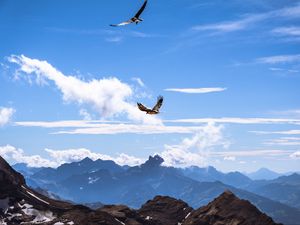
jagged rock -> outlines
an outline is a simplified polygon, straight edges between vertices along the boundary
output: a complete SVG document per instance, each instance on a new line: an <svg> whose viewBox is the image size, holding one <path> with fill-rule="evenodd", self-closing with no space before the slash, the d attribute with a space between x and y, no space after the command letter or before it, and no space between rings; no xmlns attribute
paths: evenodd
<svg viewBox="0 0 300 225"><path fill-rule="evenodd" d="M269 217L266 214L262 213L254 206L248 201L237 198L231 191L226 191L213 201L206 206L202 207L197 210L193 211L186 219L182 225L255 225L275 225L276 223Z"/></svg>

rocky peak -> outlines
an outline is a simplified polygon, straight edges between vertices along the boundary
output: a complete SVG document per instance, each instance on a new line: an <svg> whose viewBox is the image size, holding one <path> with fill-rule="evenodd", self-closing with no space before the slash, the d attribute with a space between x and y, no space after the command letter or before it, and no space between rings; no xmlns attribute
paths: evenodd
<svg viewBox="0 0 300 225"><path fill-rule="evenodd" d="M144 164L140 165L145 168L152 168L159 167L164 161L164 159L158 155L153 156L155 157L149 156L149 158Z"/></svg>
<svg viewBox="0 0 300 225"><path fill-rule="evenodd" d="M153 199L148 201L142 206L140 210L138 210L138 214L143 218L146 219L151 220L152 223L158 225L167 225L165 224L172 225L177 225L177 224L182 222L185 218L193 209L186 203L181 200L178 200L170 197L164 196L157 196Z"/></svg>
<svg viewBox="0 0 300 225"><path fill-rule="evenodd" d="M1 182L0 191L4 186L4 185L1 184L6 184L5 186L10 185L19 186L24 185L25 183L24 177L19 173L14 170L0 155L0 184Z"/></svg>
<svg viewBox="0 0 300 225"><path fill-rule="evenodd" d="M185 220L184 225L200 225L198 224L214 225L218 224L219 225L233 224L246 225L276 225L276 223L269 217L265 214L261 212L254 206L248 201L239 199L231 192L227 190L222 194L206 206L200 208L191 213L191 215Z"/></svg>

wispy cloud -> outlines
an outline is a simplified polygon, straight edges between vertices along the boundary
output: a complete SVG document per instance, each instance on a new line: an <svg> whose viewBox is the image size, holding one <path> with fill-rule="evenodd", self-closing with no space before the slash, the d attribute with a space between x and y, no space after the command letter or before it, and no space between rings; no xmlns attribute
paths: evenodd
<svg viewBox="0 0 300 225"><path fill-rule="evenodd" d="M181 167L191 166L193 165L202 166L206 165L208 156L210 155L210 150L214 148L214 147L225 148L230 144L229 141L224 138L222 132L223 128L222 124L217 126L211 123L203 127L190 138L185 138L182 142L177 145L165 145L165 150L159 154L165 159L164 165L170 166Z"/></svg>
<svg viewBox="0 0 300 225"><path fill-rule="evenodd" d="M300 62L300 54L295 54L293 55L279 55L264 57L256 59L256 60L258 63L267 64L278 64L291 63Z"/></svg>
<svg viewBox="0 0 300 225"><path fill-rule="evenodd" d="M40 80L52 81L61 92L63 96L63 100L66 102L74 102L80 105L89 105L102 117L117 117L125 114L129 120L140 121L144 123L159 124L162 122L156 117L150 117L138 110L135 104L129 102L128 100L134 96L134 92L131 87L131 86L121 81L115 77L111 77L99 79L93 79L89 81L85 81L80 79L75 76L65 75L46 61L42 61L37 59L32 59L23 55L17 56L13 55L7 59L12 63L19 65L20 67L17 71L19 77L36 78L38 85Z"/></svg>
<svg viewBox="0 0 300 225"><path fill-rule="evenodd" d="M163 90L167 91L178 92L182 93L197 94L207 93L216 92L221 92L226 90L226 88L215 87L213 88L168 88Z"/></svg>
<svg viewBox="0 0 300 225"><path fill-rule="evenodd" d="M284 146L300 146L300 137L282 137L278 139L274 139L268 140L265 142L263 143L266 145L270 145L277 146L275 145Z"/></svg>
<svg viewBox="0 0 300 225"><path fill-rule="evenodd" d="M258 15L254 15L246 16L243 18L239 20L222 22L218 23L211 24L205 25L200 25L192 27L192 30L197 31L213 31L219 33L225 33L237 31L247 29L245 28L249 28L250 25L254 23L265 19L269 17L268 16L267 14L262 14Z"/></svg>
<svg viewBox="0 0 300 225"><path fill-rule="evenodd" d="M5 125L6 124L10 122L11 118L13 115L15 111L15 109L11 108L0 107L0 127Z"/></svg>
<svg viewBox="0 0 300 225"><path fill-rule="evenodd" d="M297 151L291 154L290 155L291 158L296 159L300 159L300 151Z"/></svg>
<svg viewBox="0 0 300 225"><path fill-rule="evenodd" d="M165 120L165 122L185 123L192 123L196 124L207 123L213 122L211 123L224 123L243 124L298 124L300 121L300 119L296 119L276 118L249 118L229 117L225 117L223 118L203 118L185 119L169 120Z"/></svg>
<svg viewBox="0 0 300 225"><path fill-rule="evenodd" d="M52 134L119 134L123 133L146 134L165 134L170 133L187 134L197 132L203 128L197 124L223 124L229 123L236 124L300 124L300 119L255 118L198 118L194 119L187 119L167 120L163 120L164 124L157 124L153 125L149 124L136 124L128 122L120 121L94 120L84 120L50 121L18 121L13 124L17 126L31 127L54 128L60 128L60 130L52 132ZM187 123L183 126L179 125L166 125L167 123ZM198 125L191 126L187 126L188 122L189 123Z"/></svg>
<svg viewBox="0 0 300 225"><path fill-rule="evenodd" d="M151 34L137 31L133 31L127 30L126 31L122 30L101 29L74 29L66 28L50 27L45 29L47 30L45 31L52 32L61 33L75 35L82 35L97 36L101 36L103 37L105 41L118 43L126 39L127 38L161 38L166 37L166 35L158 34Z"/></svg>
<svg viewBox="0 0 300 225"><path fill-rule="evenodd" d="M79 161L87 157L91 158L93 160L101 159L104 160L111 160L115 161L118 165L131 165L129 166L137 165L145 161L139 158L122 153L115 157L95 152L85 148L71 149L60 150L44 149L48 156L46 159L39 155L26 155L24 150L15 147L10 145L5 146L0 146L0 155L6 159L15 163L25 163L29 166L34 167L57 167L61 165L61 164Z"/></svg>
<svg viewBox="0 0 300 225"><path fill-rule="evenodd" d="M235 161L236 159L236 157L234 156L225 156L223 159L223 160L228 161Z"/></svg>
<svg viewBox="0 0 300 225"><path fill-rule="evenodd" d="M275 10L263 13L255 14L250 14L242 15L240 19L228 21L224 21L217 23L199 25L192 27L192 30L197 31L211 31L216 33L214 34L222 34L236 31L245 30L257 25L257 23L267 20L273 19L290 18L288 19L299 18L300 16L300 4L296 4L296 5L277 10Z"/></svg>
<svg viewBox="0 0 300 225"><path fill-rule="evenodd" d="M275 134L290 135L296 135L300 134L300 130L285 130L283 131L250 131L250 132L258 134Z"/></svg>
<svg viewBox="0 0 300 225"><path fill-rule="evenodd" d="M139 84L140 85L138 86L145 87L145 85L141 78L137 77L134 77L131 79Z"/></svg>
<svg viewBox="0 0 300 225"><path fill-rule="evenodd" d="M293 152L289 150L271 150L273 149L267 150L264 149L260 150L255 150L247 149L249 150L229 151L225 151L211 152L210 154L211 156L220 157L248 157L267 156L274 156L272 157L281 156L287 156Z"/></svg>
<svg viewBox="0 0 300 225"><path fill-rule="evenodd" d="M272 30L272 33L285 36L300 36L300 27L294 26L290 26L288 27L282 27L276 28Z"/></svg>
<svg viewBox="0 0 300 225"><path fill-rule="evenodd" d="M119 36L114 36L116 37L109 37L105 39L107 42L111 42L118 43L123 41L123 37Z"/></svg>
<svg viewBox="0 0 300 225"><path fill-rule="evenodd" d="M57 131L52 134L119 134L123 133L146 134L165 134L170 133L187 134L196 132L202 129L202 127L196 126L176 126L158 125L140 124L124 123L120 121L108 122L110 121L88 121L88 120L77 121L55 121L51 122L41 121L31 121L15 122L14 124L17 126L31 127L54 128L64 128L64 130ZM75 129L67 129L68 128L77 128Z"/></svg>

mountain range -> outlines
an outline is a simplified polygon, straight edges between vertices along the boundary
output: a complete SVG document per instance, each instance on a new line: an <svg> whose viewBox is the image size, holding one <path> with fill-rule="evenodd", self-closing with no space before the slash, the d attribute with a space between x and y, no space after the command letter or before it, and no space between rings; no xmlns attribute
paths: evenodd
<svg viewBox="0 0 300 225"><path fill-rule="evenodd" d="M124 205L106 205L94 210L86 206L73 204L68 202L55 200L47 197L37 192L28 186L23 176L17 172L0 156L0 224L14 225L21 224L66 225L168 225L226 225L230 224L249 225L276 225L272 218L261 212L248 201L239 199L231 191L227 190L208 204L195 210L186 203L181 200L166 196L156 196L145 203L138 209L135 210ZM144 168L151 165L143 165Z"/></svg>
<svg viewBox="0 0 300 225"><path fill-rule="evenodd" d="M212 167L203 168L193 167L182 169L162 166L163 160L159 155L151 157L144 163L139 166L130 167L118 165L112 161L100 160L93 161L87 157L81 161L64 164L55 169L51 168L23 168L26 172L27 176L25 178L29 185L35 188L39 187L47 191L50 196L57 195L61 198L74 202L88 205L111 204L123 204L133 208L140 208L144 202L159 195L182 199L192 207L197 208L207 204L226 190L229 190L239 197L248 200L258 208L272 217L275 221L287 224L300 224L294 221L300 221L300 214L298 202L299 192L299 186L297 182L298 174L278 178L277 182L274 180L252 180L240 172L223 173ZM268 191L268 187L271 183L278 189L288 187L284 196L274 187L274 191ZM19 169L18 165L13 168Z"/></svg>

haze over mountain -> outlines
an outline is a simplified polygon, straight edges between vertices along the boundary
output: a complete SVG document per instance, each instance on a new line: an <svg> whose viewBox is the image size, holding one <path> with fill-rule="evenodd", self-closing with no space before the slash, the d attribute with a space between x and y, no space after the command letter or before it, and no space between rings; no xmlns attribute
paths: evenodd
<svg viewBox="0 0 300 225"><path fill-rule="evenodd" d="M277 221L287 224L292 224L296 221L300 221L300 212L297 208L297 199L280 203L276 196L266 195L263 191L259 190L260 185L267 184L268 181L254 181L239 172L223 173L212 167L203 168L197 167L193 167L182 169L162 166L163 160L159 155L152 157L151 155L147 161L139 166L129 167L122 167L111 161L100 160L94 161L87 158L81 161L62 165L56 169L50 168L43 168L28 178L34 181L36 185L53 193L57 194L64 199L83 204L99 202L106 204L124 204L134 208L139 208L146 201L153 198L158 195L164 195L176 198L180 198L194 208L197 208L207 204L226 190L230 190L239 197L248 200Z"/></svg>
<svg viewBox="0 0 300 225"><path fill-rule="evenodd" d="M260 169L256 171L251 173L250 173L245 174L250 178L254 180L270 180L278 178L278 177L284 175L273 171L266 168L260 168Z"/></svg>
<svg viewBox="0 0 300 225"><path fill-rule="evenodd" d="M238 224L245 225L252 224L277 225L274 221L265 214L261 213L258 209L249 202L239 199L232 193L227 191L211 202L207 206L194 210L184 202L170 197L158 196L148 201L138 210L134 210L122 205L108 205L96 210L80 205L75 205L65 202L51 199L42 195L28 187L22 175L13 170L1 156L0 159L0 223L12 225L19 224L42 224L47 225L51 224L82 225L122 225L126 224L131 225L175 225L179 224L186 225L194 225L205 224L210 225L221 224Z"/></svg>

